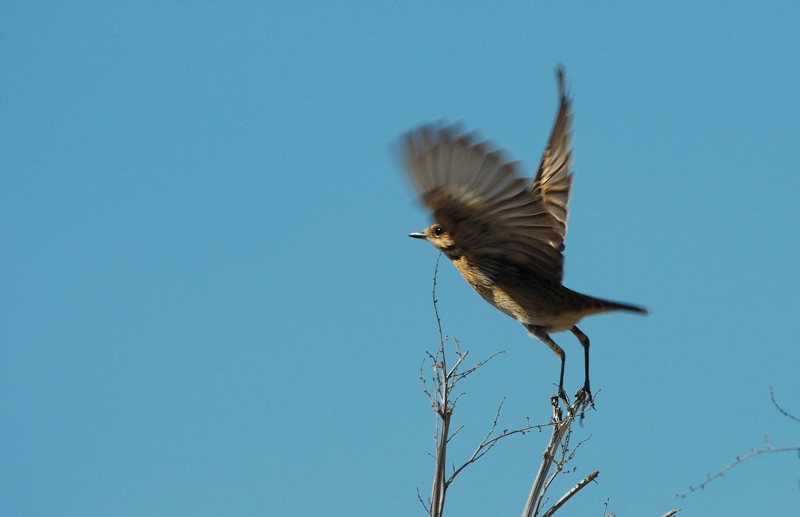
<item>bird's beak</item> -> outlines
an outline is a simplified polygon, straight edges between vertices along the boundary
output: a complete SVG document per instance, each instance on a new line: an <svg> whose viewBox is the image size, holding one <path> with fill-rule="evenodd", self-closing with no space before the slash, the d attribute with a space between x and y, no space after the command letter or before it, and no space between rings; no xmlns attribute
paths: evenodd
<svg viewBox="0 0 800 517"><path fill-rule="evenodd" d="M425 239L427 238L425 234L420 232L416 232L409 234L410 237L420 239Z"/></svg>

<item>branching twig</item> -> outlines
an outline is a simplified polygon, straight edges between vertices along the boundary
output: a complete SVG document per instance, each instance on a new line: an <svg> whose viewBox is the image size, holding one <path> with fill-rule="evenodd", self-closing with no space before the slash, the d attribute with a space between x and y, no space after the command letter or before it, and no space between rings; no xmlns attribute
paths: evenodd
<svg viewBox="0 0 800 517"><path fill-rule="evenodd" d="M690 485L687 491L679 494L673 494L674 497L684 498L691 493L704 489L710 483L716 479L724 477L727 472L747 460L756 456L772 453L795 452L800 453L800 445L777 448L772 447L765 435L764 438L765 448L757 449L753 448L749 454L741 457L737 456L734 462L726 466L713 475L707 474L705 481L695 486ZM800 419L790 414L778 405L774 397L774 393L772 387L770 387L770 397L773 404L780 413L794 421L800 422Z"/></svg>
<svg viewBox="0 0 800 517"><path fill-rule="evenodd" d="M777 410L785 416L797 422L800 422L800 418L795 417L787 412L780 406L779 406L774 397L774 394L772 386L770 386L770 394L771 400Z"/></svg>
<svg viewBox="0 0 800 517"><path fill-rule="evenodd" d="M423 506L431 517L441 517L443 510L447 490L459 473L489 452L499 440L515 434L524 434L535 428L540 429L544 426L532 426L529 421L526 426L515 430L505 429L494 437L504 400L500 403L489 431L470 458L458 468L453 465L453 472L449 477L445 478L445 466L447 445L464 427L458 427L455 431L451 431L451 418L456 405L463 392L454 396L456 384L503 352L498 352L462 371L459 371L468 355L467 351L462 351L458 340L443 333L437 305L436 291L438 268L440 254L437 258L433 281L432 296L439 337L439 346L435 354L427 352L427 358L420 367L420 376L424 392L428 398L436 415L435 456L435 472L430 501L426 504L418 494ZM436 389L430 390L426 382L423 367L429 359L433 370L433 383ZM448 367L445 346L447 341L452 341L457 359L452 366Z"/></svg>
<svg viewBox="0 0 800 517"><path fill-rule="evenodd" d="M558 396L554 395L551 399L553 407L553 413L550 425L553 429L549 443L543 454L543 459L527 500L521 517L533 517L539 514L542 507L546 502L545 495L550 485L557 475L562 472L567 462L574 458L574 450L569 454L569 439L571 432L571 425L575 418L583 414L586 401L583 396L578 396L573 404L567 406L567 415L564 419ZM551 508L547 511L546 515L551 515L570 498L589 483L591 479L585 483L580 483L573 488L574 492L568 496L563 497ZM555 463L557 468L552 475L548 474ZM558 462L555 458L560 448L561 452ZM595 478L597 473L589 476Z"/></svg>
<svg viewBox="0 0 800 517"><path fill-rule="evenodd" d="M417 495L418 499L422 505L425 510L426 513L430 513L430 510L428 506L422 498L418 488L417 489Z"/></svg>
<svg viewBox="0 0 800 517"><path fill-rule="evenodd" d="M615 513L606 514L608 507L609 499L607 498L604 504L604 508L603 515L602 517L615 517ZM672 509L660 517L674 517L677 513L681 511L680 509Z"/></svg>
<svg viewBox="0 0 800 517"><path fill-rule="evenodd" d="M543 517L550 517L574 495L585 486L596 479L599 474L599 471L594 471L578 483L556 502L548 511L543 514Z"/></svg>
<svg viewBox="0 0 800 517"><path fill-rule="evenodd" d="M602 517L615 517L615 515L613 512L609 514L606 513L608 509L609 502L609 498L608 497L604 503L604 506L603 513Z"/></svg>
<svg viewBox="0 0 800 517"><path fill-rule="evenodd" d="M458 380L460 380L466 377L498 355L505 353L504 351L500 351L493 354L484 360L478 363L467 370L463 372L457 374ZM464 352L464 356L465 358L468 352Z"/></svg>
<svg viewBox="0 0 800 517"><path fill-rule="evenodd" d="M453 472L447 482L448 486L462 470L482 457L491 450L498 441L509 436L516 434L524 434L534 429L542 430L548 424L532 425L529 422L525 427L513 430L504 429L499 435L492 437L496 427L505 398L504 398L498 407L494 420L490 429L485 437L467 461Z"/></svg>
<svg viewBox="0 0 800 517"><path fill-rule="evenodd" d="M752 449L750 453L742 457L737 456L735 461L725 467L713 475L707 474L706 480L695 486L689 486L687 491L679 494L673 494L674 497L684 498L691 493L704 489L710 483L716 479L724 477L727 472L747 460L760 455L772 453L792 452L796 452L800 453L800 446L785 447L779 448L773 448L769 443L765 435L764 440L766 446L761 449Z"/></svg>
<svg viewBox="0 0 800 517"><path fill-rule="evenodd" d="M444 339L441 324L441 320L438 311L436 295L436 289L438 272L438 268L441 256L441 252L439 252L436 259L433 280L432 297L435 316L437 321L437 325L440 345L444 344Z"/></svg>

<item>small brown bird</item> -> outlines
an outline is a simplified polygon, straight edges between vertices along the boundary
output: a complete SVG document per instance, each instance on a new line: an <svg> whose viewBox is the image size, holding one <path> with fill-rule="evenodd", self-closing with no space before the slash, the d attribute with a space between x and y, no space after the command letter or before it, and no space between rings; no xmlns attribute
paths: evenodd
<svg viewBox="0 0 800 517"><path fill-rule="evenodd" d="M507 161L500 151L490 151L485 143L474 143L470 135L458 134L457 128L424 126L405 135L404 146L407 171L424 204L432 211L435 222L422 232L409 234L415 238L425 239L449 258L469 284L490 304L520 322L530 334L545 343L561 360L559 395L565 398L563 388L565 352L548 334L570 330L583 346L585 358L585 395L591 400L589 376L589 338L575 326L583 317L605 312L623 310L647 314L647 308L599 299L575 292L562 285L564 241L567 229L568 205L572 181L571 118L571 102L565 92L563 68L557 70L560 105L553 131L532 184L521 176L516 163Z"/></svg>

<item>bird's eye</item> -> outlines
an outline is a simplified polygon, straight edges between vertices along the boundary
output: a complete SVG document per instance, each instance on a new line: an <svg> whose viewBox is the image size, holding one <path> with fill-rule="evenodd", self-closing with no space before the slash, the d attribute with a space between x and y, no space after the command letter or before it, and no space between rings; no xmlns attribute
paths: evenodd
<svg viewBox="0 0 800 517"><path fill-rule="evenodd" d="M439 237L444 233L444 229L440 226L437 225L434 229L433 232L435 237Z"/></svg>

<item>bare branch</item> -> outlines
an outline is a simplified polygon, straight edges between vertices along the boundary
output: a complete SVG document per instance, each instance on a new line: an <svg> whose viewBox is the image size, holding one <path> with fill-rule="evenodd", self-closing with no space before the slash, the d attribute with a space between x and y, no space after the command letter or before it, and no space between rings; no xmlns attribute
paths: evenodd
<svg viewBox="0 0 800 517"><path fill-rule="evenodd" d="M503 352L498 352L460 372L469 351L462 351L458 339L445 335L442 331L441 321L438 311L438 301L436 297L437 274L440 255L437 260L433 278L432 297L439 336L439 346L435 353L426 352L427 356L420 368L420 379L423 385L423 391L427 396L436 415L435 452L435 472L430 500L428 505L423 504L431 517L441 517L443 511L447 489L462 470L482 457L501 439L516 434L523 434L535 428L540 429L544 426L532 426L528 420L525 427L511 431L505 429L498 435L494 436L503 402L500 403L490 430L471 456L464 464L457 468L453 464L453 473L445 479L445 470L447 445L462 430L463 425L451 432L451 419L455 408L463 392L454 396L456 384ZM423 370L428 359L433 370L432 381L436 389L429 390ZM452 366L448 369L446 343L451 340L457 358Z"/></svg>
<svg viewBox="0 0 800 517"><path fill-rule="evenodd" d="M780 406L779 406L774 397L774 394L772 386L770 386L770 397L772 402L779 412L785 416L797 422L800 422L800 418L795 417L787 412Z"/></svg>
<svg viewBox="0 0 800 517"><path fill-rule="evenodd" d="M423 387L423 391L431 402L433 403L434 399L430 392L428 391L426 382L424 376L423 369L425 364L425 360L423 360L420 367L420 377L419 377Z"/></svg>
<svg viewBox="0 0 800 517"><path fill-rule="evenodd" d="M462 354L460 350L455 353L457 353L458 359L453 367L447 372L446 377L450 378L452 377L456 377L457 372L461 364L466 358L468 355L468 351L466 351ZM453 340L457 347L458 347L460 343L457 339L453 338Z"/></svg>
<svg viewBox="0 0 800 517"><path fill-rule="evenodd" d="M741 457L736 457L735 461L725 467L713 475L708 474L705 481L695 486L690 485L687 491L679 494L672 494L673 497L684 498L691 493L704 489L710 483L716 479L724 477L727 472L742 463L756 456L772 453L795 452L800 453L800 446L785 447L779 448L773 448L767 441L765 436L765 441L766 447L762 449L752 449L750 453Z"/></svg>
<svg viewBox="0 0 800 517"><path fill-rule="evenodd" d="M524 427L510 431L505 428L499 435L492 437L496 428L505 399L504 397L497 409L495 417L491 426L485 437L467 461L457 469L454 469L453 473L447 481L448 485L454 480L457 475L469 465L475 462L489 452L499 440L517 434L524 434L534 429L540 430L549 424L532 425L529 424Z"/></svg>
<svg viewBox="0 0 800 517"><path fill-rule="evenodd" d="M430 512L429 507L423 500L420 493L418 487L416 491L417 493L418 499L427 513L429 513Z"/></svg>
<svg viewBox="0 0 800 517"><path fill-rule="evenodd" d="M606 513L608 509L609 499L608 497L604 503L604 506L603 513L602 517L615 517L615 515L613 512L609 514Z"/></svg>
<svg viewBox="0 0 800 517"><path fill-rule="evenodd" d="M707 474L705 481L695 486L690 485L687 491L679 494L672 494L673 497L684 498L691 493L704 489L710 483L716 479L724 477L727 472L742 463L756 456L773 453L796 452L800 453L800 445L787 447L777 448L772 447L765 435L764 438L765 448L757 449L753 448L749 454L741 457L737 456L734 462L726 466L713 475ZM780 413L789 418L800 423L800 419L790 414L778 405L774 397L774 393L772 387L770 387L770 397L773 404Z"/></svg>
<svg viewBox="0 0 800 517"><path fill-rule="evenodd" d="M543 459L522 513L522 517L535 517L547 501L545 497L546 492L555 477L562 472L567 462L574 457L574 452L569 455L569 440L571 425L575 418L585 414L586 394L580 392L572 406L567 400L567 415L564 419L558 396L554 395L550 400L553 407L553 413L550 424L553 429L550 440L543 454ZM552 476L548 473L556 462L556 469ZM575 493L587 485L578 483ZM561 453L557 463L556 456L560 447ZM558 508L554 508L550 514L554 513ZM573 494L572 494L564 500L565 503Z"/></svg>
<svg viewBox="0 0 800 517"><path fill-rule="evenodd" d="M495 357L501 354L505 354L505 351L500 351L493 354L484 360L478 363L464 372L457 374L457 380L461 380L482 366ZM465 355L466 358L466 352Z"/></svg>
<svg viewBox="0 0 800 517"><path fill-rule="evenodd" d="M436 287L437 283L438 267L442 252L439 252L437 256L433 278L432 296L434 312L436 318L440 344L443 344L444 339L441 326L441 322L440 317L438 311L436 295Z"/></svg>
<svg viewBox="0 0 800 517"><path fill-rule="evenodd" d="M559 499L542 517L550 517L573 496L585 486L596 479L599 474L599 471L595 471L591 473L577 484Z"/></svg>
<svg viewBox="0 0 800 517"><path fill-rule="evenodd" d="M462 424L461 426L453 432L451 434L447 439L448 444L452 439L456 438L455 437L464 427Z"/></svg>
<svg viewBox="0 0 800 517"><path fill-rule="evenodd" d="M607 498L604 504L604 508L603 515L602 517L615 517L614 513L607 514L609 499ZM666 513L662 516L660 517L674 517L677 513L681 511L680 509L672 509Z"/></svg>

